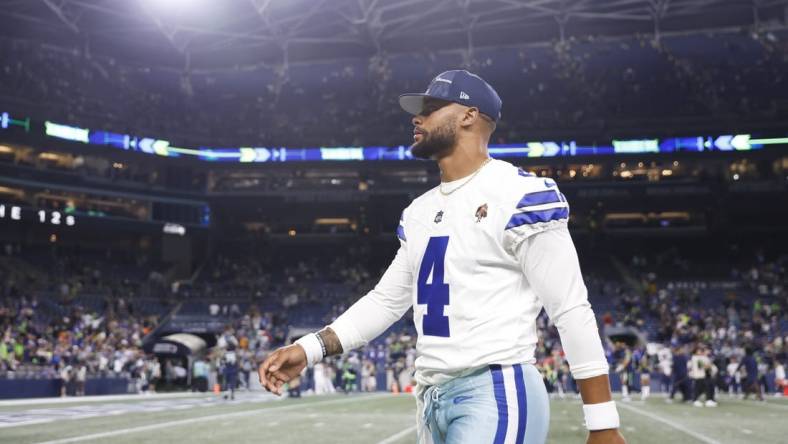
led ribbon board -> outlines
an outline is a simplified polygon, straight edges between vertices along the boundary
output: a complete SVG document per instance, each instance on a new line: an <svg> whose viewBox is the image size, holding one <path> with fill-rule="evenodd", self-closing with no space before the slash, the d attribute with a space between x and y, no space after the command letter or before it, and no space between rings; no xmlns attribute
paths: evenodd
<svg viewBox="0 0 788 444"><path fill-rule="evenodd" d="M0 129L7 129L12 126L18 126L24 128L26 132L30 132L30 120L31 119L27 118L23 120L16 119L12 119L8 112L3 112L0 116Z"/></svg>
<svg viewBox="0 0 788 444"><path fill-rule="evenodd" d="M44 125L44 134L49 137L167 157L191 156L207 162L260 163L318 161L356 161L409 160L413 159L408 146L334 147L309 147L305 148L265 147L217 148L212 147L184 148L173 146L167 140L79 128L47 121ZM489 146L490 156L497 158L546 158L622 154L644 154L653 153L746 151L761 149L768 145L788 147L788 137L772 138L754 138L748 134L667 138L663 139L651 138L614 140L607 144L580 145L575 141L542 141ZM30 119L12 119L7 112L0 115L0 129L7 129L11 126L20 126L30 132Z"/></svg>

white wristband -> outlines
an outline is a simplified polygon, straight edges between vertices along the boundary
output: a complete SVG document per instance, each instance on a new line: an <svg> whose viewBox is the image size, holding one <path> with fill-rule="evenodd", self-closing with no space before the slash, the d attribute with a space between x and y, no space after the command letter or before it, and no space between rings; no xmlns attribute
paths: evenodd
<svg viewBox="0 0 788 444"><path fill-rule="evenodd" d="M311 367L316 363L322 360L324 356L323 353L323 349L320 342L315 333L309 333L296 340L295 343L301 346L305 351L308 366Z"/></svg>
<svg viewBox="0 0 788 444"><path fill-rule="evenodd" d="M611 400L603 403L583 405L586 427L589 431L611 429L619 428L620 422L619 416L616 407L615 402Z"/></svg>

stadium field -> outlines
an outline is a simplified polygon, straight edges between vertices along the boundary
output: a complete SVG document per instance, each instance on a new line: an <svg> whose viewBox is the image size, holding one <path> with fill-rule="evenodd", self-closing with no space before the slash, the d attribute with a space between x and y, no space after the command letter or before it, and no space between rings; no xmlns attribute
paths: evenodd
<svg viewBox="0 0 788 444"><path fill-rule="evenodd" d="M0 442L7 443L152 443L156 442L213 443L415 443L415 402L411 396L384 394L312 397L297 399L277 399L269 395L243 393L233 402L213 395L169 396L82 400L77 399L30 402L7 402L0 404ZM619 403L623 431L631 444L667 443L780 443L788 436L788 399L770 399L765 403L729 399L724 395L718 408L696 408L689 405L667 404L658 395L645 403L638 401ZM550 443L583 443L584 437L579 400L552 400Z"/></svg>

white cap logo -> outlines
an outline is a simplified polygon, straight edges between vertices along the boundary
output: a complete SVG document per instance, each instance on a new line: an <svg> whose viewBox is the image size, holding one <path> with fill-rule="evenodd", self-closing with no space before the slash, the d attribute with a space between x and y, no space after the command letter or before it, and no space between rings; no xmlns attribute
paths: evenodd
<svg viewBox="0 0 788 444"><path fill-rule="evenodd" d="M468 94L464 92L461 91L460 95L460 99L469 100L470 98Z"/></svg>

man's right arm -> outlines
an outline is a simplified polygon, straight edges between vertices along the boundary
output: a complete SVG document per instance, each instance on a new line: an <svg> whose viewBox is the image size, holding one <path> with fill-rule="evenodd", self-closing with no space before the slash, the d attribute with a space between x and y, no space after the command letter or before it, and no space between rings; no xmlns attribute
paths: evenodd
<svg viewBox="0 0 788 444"><path fill-rule="evenodd" d="M344 350L343 350L341 342L335 332L329 327L325 327L324 329L320 330L317 334L325 345L326 351L325 356L341 355Z"/></svg>
<svg viewBox="0 0 788 444"><path fill-rule="evenodd" d="M406 247L403 241L403 245L398 251L394 259L375 288L359 300L320 333L322 337L334 342L330 345L335 346L338 339L339 348L333 348L334 354L346 352L364 345L378 336L396 321L402 317L412 304L412 270L408 262ZM332 336L327 330L333 331L336 337L336 341Z"/></svg>
<svg viewBox="0 0 788 444"><path fill-rule="evenodd" d="M408 262L406 246L404 240L394 259L375 288L360 299L331 324L315 334L310 334L300 339L294 344L278 349L266 358L259 368L259 378L263 387L272 392L281 393L281 386L302 371L305 366L314 364L324 357L341 354L364 345L381 334L404 314L412 304L412 270Z"/></svg>

